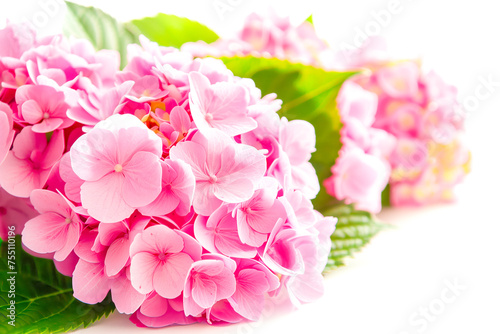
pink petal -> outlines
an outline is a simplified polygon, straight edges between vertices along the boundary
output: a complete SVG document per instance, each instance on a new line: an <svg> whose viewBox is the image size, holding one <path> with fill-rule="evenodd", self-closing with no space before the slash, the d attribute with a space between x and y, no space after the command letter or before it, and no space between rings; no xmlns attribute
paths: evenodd
<svg viewBox="0 0 500 334"><path fill-rule="evenodd" d="M158 157L149 152L141 152L136 153L128 163L124 166L123 173L125 177L123 188L123 198L127 204L133 207L139 207L147 205L154 201L161 192L161 187L162 169Z"/></svg>
<svg viewBox="0 0 500 334"><path fill-rule="evenodd" d="M84 183L81 188L81 196L83 207L88 210L89 214L96 219L103 222L116 222L130 217L134 210L134 209L126 203L121 195L124 181L123 175L119 173L112 173L97 181Z"/></svg>
<svg viewBox="0 0 500 334"><path fill-rule="evenodd" d="M130 243L127 238L123 238L116 239L107 250L106 255L105 261L106 275L110 277L116 275L124 268L127 263L129 259L129 251ZM103 225L108 225L107 223Z"/></svg>
<svg viewBox="0 0 500 334"><path fill-rule="evenodd" d="M184 253L177 253L175 254L169 254L167 259L163 264L159 264L154 274L153 283L155 290L160 296L170 299L178 297L181 293L183 289L185 279L193 261L189 255Z"/></svg>
<svg viewBox="0 0 500 334"><path fill-rule="evenodd" d="M32 128L34 132L41 133L47 133L55 130L61 127L64 123L63 119L59 118L49 118L43 120L39 123L38 124L34 124Z"/></svg>
<svg viewBox="0 0 500 334"><path fill-rule="evenodd" d="M33 165L27 160L21 160L15 157L14 153L11 150L8 154L5 160L0 166L0 186L12 195L25 198L29 197L32 190L43 188L49 176L49 170L41 170L35 171Z"/></svg>
<svg viewBox="0 0 500 334"><path fill-rule="evenodd" d="M168 308L168 301L164 298L155 293L146 299L140 308L140 312L144 315L148 317L157 317L161 316L165 313Z"/></svg>
<svg viewBox="0 0 500 334"><path fill-rule="evenodd" d="M153 276L157 267L159 263L159 260L157 256L150 253L142 252L133 256L131 262L130 270L132 286L140 293L146 294L153 291Z"/></svg>
<svg viewBox="0 0 500 334"><path fill-rule="evenodd" d="M197 278L193 281L192 296L193 300L202 308L208 308L215 304L217 297L217 286L215 282L210 279Z"/></svg>
<svg viewBox="0 0 500 334"><path fill-rule="evenodd" d="M32 192L30 198L32 204L37 211L42 214L50 212L57 213L64 217L69 217L71 213L71 209L70 208L62 196L56 193L51 191L38 189Z"/></svg>
<svg viewBox="0 0 500 334"><path fill-rule="evenodd" d="M21 105L21 112L24 119L26 121L31 124L36 124L42 120L44 115L43 116L44 113L37 102L34 100L28 100Z"/></svg>
<svg viewBox="0 0 500 334"><path fill-rule="evenodd" d="M36 217L27 222L23 231L23 244L32 250L38 253L52 253L62 248L66 242L66 238L68 231L68 225L65 220L65 218L55 213L48 212Z"/></svg>
<svg viewBox="0 0 500 334"><path fill-rule="evenodd" d="M102 263L90 263L80 260L76 266L73 276L72 284L73 282L74 297L83 302L89 304L95 304L104 300L110 289L110 282L104 272L104 267Z"/></svg>
<svg viewBox="0 0 500 334"><path fill-rule="evenodd" d="M118 162L117 151L117 144L115 136L109 131L97 129L93 129L91 132L78 138L71 148L70 152L72 169L80 179L87 181L95 181L99 180L108 174L114 171L115 166Z"/></svg>
<svg viewBox="0 0 500 334"><path fill-rule="evenodd" d="M120 313L131 314L135 312L141 305L145 300L147 296L138 292L138 291L134 289L130 282L124 274L111 282L111 289L112 299L117 309Z"/></svg>
<svg viewBox="0 0 500 334"><path fill-rule="evenodd" d="M82 224L79 218L75 217L71 223L69 224L67 232L65 237L66 241L63 247L55 252L54 256L54 260L58 261L62 261L67 258L68 255L73 251L79 240L81 233L82 228Z"/></svg>

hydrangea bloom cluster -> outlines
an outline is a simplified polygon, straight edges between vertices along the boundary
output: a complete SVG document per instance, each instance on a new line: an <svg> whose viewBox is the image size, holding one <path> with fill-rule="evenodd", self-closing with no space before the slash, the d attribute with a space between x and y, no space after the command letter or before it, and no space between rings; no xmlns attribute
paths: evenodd
<svg viewBox="0 0 500 334"><path fill-rule="evenodd" d="M182 50L191 53L196 56L201 57L208 55L219 57L224 56L236 56L255 55L261 57L275 57L281 59L285 59L309 65L322 66L331 56L332 52L326 42L318 37L312 24L306 21L298 26L293 25L288 17L281 17L272 11L266 16L262 16L255 13L250 14L246 19L243 27L234 38L220 39L210 44L208 44L202 41L190 43L186 43L182 46Z"/></svg>
<svg viewBox="0 0 500 334"><path fill-rule="evenodd" d="M13 40L0 53L1 88L0 93L0 204L15 210L30 201L33 208L24 211L23 220L28 220L22 232L23 245L31 252L53 259L60 272L72 277L75 297L88 304L99 303L110 293L118 311L132 315L131 320L139 326L158 327L204 321L233 323L245 320L258 320L267 297L286 293L294 304L312 302L323 293L322 272L326 264L336 220L314 210L311 200L319 190L319 181L309 160L315 148L314 128L305 121L290 121L277 115L281 103L274 94L262 97L252 80L235 77L220 61L213 59L195 59L189 54L173 48L163 48L141 36L141 45L129 45L127 66L120 72L118 54L111 51L95 51L87 41L69 41L59 36L41 39L15 25L0 31L0 38Z"/></svg>
<svg viewBox="0 0 500 334"><path fill-rule="evenodd" d="M392 205L418 205L444 201L452 199L454 187L463 180L469 169L470 154L460 139L460 134L463 130L463 118L458 106L455 88L445 84L441 78L433 72L425 74L417 61L391 62L387 55L384 41L378 37L368 40L360 50L338 55L317 36L311 24L307 21L299 26L292 26L288 20L271 15L265 18L252 13L247 19L243 28L235 39L221 39L209 45L201 42L185 44L184 49L199 56L209 55L244 55L251 54L261 57L275 57L305 64L322 67L328 70L351 70L370 69L369 73L356 76L346 82L340 92L337 100L343 127L341 134L342 149L332 170L332 176L323 182L329 195L349 203L355 203L356 208L376 213L381 210L381 193L390 183L390 199Z"/></svg>
<svg viewBox="0 0 500 334"><path fill-rule="evenodd" d="M391 166L390 187L390 197L392 205L419 205L452 200L454 187L463 181L470 168L470 153L464 144L461 136L464 130L464 112L458 102L456 88L447 84L434 72L424 72L418 61L409 60L405 61L391 62L387 54L383 55L384 46L382 41L374 39L369 41L357 52L357 56L346 60L343 65L352 68L365 68L370 70L352 78L346 85L356 85L367 94L375 94L377 101L373 128L384 131L396 139L387 159Z"/></svg>

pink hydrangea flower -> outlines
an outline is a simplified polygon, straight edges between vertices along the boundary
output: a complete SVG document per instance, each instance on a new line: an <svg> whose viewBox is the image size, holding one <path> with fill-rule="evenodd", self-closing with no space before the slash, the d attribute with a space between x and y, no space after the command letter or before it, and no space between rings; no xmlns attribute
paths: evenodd
<svg viewBox="0 0 500 334"><path fill-rule="evenodd" d="M38 253L50 253L54 252L54 259L58 261L63 261L71 253L78 242L83 228L83 223L79 217L74 211L74 206L59 194L45 190L34 190L31 194L31 202L40 215L27 222L23 231L23 244L32 250Z"/></svg>
<svg viewBox="0 0 500 334"><path fill-rule="evenodd" d="M161 161L162 171L162 190L159 196L151 203L138 209L143 215L152 216L159 216L168 214L175 210L179 215L184 216L190 212L193 200L195 187L195 178L189 165L181 160L173 161L174 160Z"/></svg>
<svg viewBox="0 0 500 334"><path fill-rule="evenodd" d="M280 285L279 278L275 275L265 266L259 262L252 259L236 259L237 267L234 274L236 281L236 289L234 293L228 300L230 305L237 313L245 318L256 322L260 317L264 308L265 298L266 294L279 288Z"/></svg>
<svg viewBox="0 0 500 334"><path fill-rule="evenodd" d="M387 165L381 160L374 156L366 154L358 148L353 148L341 151L340 155L332 169L333 176L325 180L324 184L328 192L337 199L344 200L348 203L355 203L358 209L373 212L379 212L381 209L381 193L387 184L389 177L389 173Z"/></svg>
<svg viewBox="0 0 500 334"><path fill-rule="evenodd" d="M192 55L170 48L161 47L141 36L141 46L130 45L128 64L121 72L117 51L96 51L88 41L67 40L60 35L37 39L29 33L24 37L10 26L0 32L0 41L12 43L0 51L0 215L1 224L14 220L18 234L27 220L22 239L29 254L52 259L61 274L72 277L74 297L87 304L100 303L109 293L119 313L132 314L131 320L139 326L160 327L176 324L231 322L260 319L266 298L275 297L281 289L287 289L291 299L306 303L319 297L322 285L317 280L326 263L329 239L333 230L329 220L313 210L311 200L319 190L318 179L309 160L315 149L315 129L306 122L281 120L277 113L282 104L275 94L263 96L252 80L236 77L217 59L194 59ZM282 31L269 47L277 49L298 37L304 41L315 35L308 23L296 33L286 21L276 21ZM307 47L321 46L311 39L311 44L300 46L288 45L283 51L303 56ZM29 196L39 215L28 203Z"/></svg>
<svg viewBox="0 0 500 334"><path fill-rule="evenodd" d="M192 264L196 261L200 260L201 254L201 247L193 238L186 234L176 230L172 230L165 226L159 225L150 227L136 237L130 247L131 263L131 280L132 284L136 290L144 294L149 293L154 290L162 297L171 299L179 296L183 289L184 280Z"/></svg>
<svg viewBox="0 0 500 334"><path fill-rule="evenodd" d="M244 88L236 84L222 82L211 85L209 80L204 76L196 71L189 74L190 88L190 105L193 119L199 129L203 132L208 128L215 128L221 130L232 137L249 131L257 127L257 123L247 113L248 97Z"/></svg>
<svg viewBox="0 0 500 334"><path fill-rule="evenodd" d="M182 160L191 166L196 179L196 186L193 207L198 214L209 215L223 202L236 203L247 200L252 196L256 185L264 175L266 168L265 157L254 148L250 146L236 143L228 136L219 130L211 129L206 129L203 134L199 132L194 135L190 142L181 142L170 151L171 160Z"/></svg>
<svg viewBox="0 0 500 334"><path fill-rule="evenodd" d="M162 153L162 144L160 139L135 117L131 115L113 115L106 120L97 124L91 131L78 139L72 147L70 153L73 170L84 182L81 187L82 206L88 210L90 215L101 221L114 222L122 220L129 217L135 209L149 204L157 198L161 191L161 165L159 159Z"/></svg>
<svg viewBox="0 0 500 334"><path fill-rule="evenodd" d="M46 134L35 133L29 125L23 129L15 138L12 150L8 154L4 161L0 166L0 184L6 191L15 196L28 198L32 190L44 188L52 168L61 157L64 149L64 139L62 130L54 132L49 142L47 142Z"/></svg>
<svg viewBox="0 0 500 334"><path fill-rule="evenodd" d="M199 315L205 310L210 308L218 301L231 297L236 292L236 280L234 274L236 268L236 264L232 259L221 256L212 255L205 256L199 261L192 264L185 282L183 299L184 303L184 312L186 316L192 315L195 316Z"/></svg>
<svg viewBox="0 0 500 334"><path fill-rule="evenodd" d="M247 258L253 258L257 253L256 248L247 244L244 244L238 235L246 232L244 231L239 231L237 220L233 215L231 210L228 206L222 205L208 217L202 216L198 216L194 224L194 231L196 238L204 248L208 250L212 253L219 253L230 257ZM248 240L251 236L247 235L244 240Z"/></svg>
<svg viewBox="0 0 500 334"><path fill-rule="evenodd" d="M21 234L24 228L26 222L38 215L37 211L33 208L28 199L16 197L8 193L4 189L0 188L0 239L7 240L9 229L9 227L14 226L16 234Z"/></svg>
<svg viewBox="0 0 500 334"><path fill-rule="evenodd" d="M277 188L268 187L257 190L251 199L240 204L235 208L239 239L245 244L256 247L260 247L263 243L267 241L269 235L278 221L286 219L286 212L282 203L276 198L277 194Z"/></svg>
<svg viewBox="0 0 500 334"><path fill-rule="evenodd" d="M64 92L57 92L53 87L38 85L26 85L19 88L16 92L16 102L19 106L20 112L23 120L29 124L33 125L32 130L39 133L47 133L59 129L63 129L70 126L75 122L68 118L66 113L69 107L65 100Z"/></svg>

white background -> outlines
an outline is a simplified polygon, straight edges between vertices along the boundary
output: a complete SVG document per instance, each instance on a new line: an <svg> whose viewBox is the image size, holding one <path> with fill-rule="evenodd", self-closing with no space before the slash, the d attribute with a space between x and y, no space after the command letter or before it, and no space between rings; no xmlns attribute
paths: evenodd
<svg viewBox="0 0 500 334"><path fill-rule="evenodd" d="M473 151L473 171L459 191L457 204L422 208L403 208L386 210L379 215L380 219L394 225L394 229L382 232L360 253L344 267L326 276L326 295L319 301L294 312L271 306L259 323L219 327L200 325L162 329L167 333L189 333L201 330L205 333L316 333L362 334L469 333L500 334L500 215L499 206L500 170L499 166L500 122L500 10L492 0L461 1L445 0L399 0L398 13L378 24L374 14L390 7L392 0L307 1L215 0L138 1L82 0L75 2L99 7L123 21L163 12L183 16L203 22L222 36L231 36L242 24L244 17L252 11L264 11L272 4L281 15L291 15L293 22L300 23L312 13L319 34L336 46L345 43L353 44L359 32L378 33L386 37L393 55L404 58L422 57L426 68L432 68L460 90L460 101L477 101L477 105L468 104L468 140ZM58 0L14 1L0 0L0 25L8 20L39 20L42 33L59 33L65 10ZM115 314L80 333L151 333L150 329L138 329L122 315ZM488 92L483 82L488 79L497 84L491 87L489 96L474 100L477 91ZM461 286L456 295L446 290L449 283ZM418 314L431 308L429 320ZM215 10L221 3L226 5L223 12Z"/></svg>

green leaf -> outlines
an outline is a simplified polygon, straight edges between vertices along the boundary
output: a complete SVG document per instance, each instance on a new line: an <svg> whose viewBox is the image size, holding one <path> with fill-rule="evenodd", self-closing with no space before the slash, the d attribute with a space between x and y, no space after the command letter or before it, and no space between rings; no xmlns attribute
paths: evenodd
<svg viewBox="0 0 500 334"><path fill-rule="evenodd" d="M336 98L339 90L344 81L357 72L338 72L328 71L318 68L290 62L273 58L258 58L250 56L245 57L221 58L230 70L237 76L251 78L255 81L257 87L261 89L263 94L276 93L279 99L283 100L283 106L280 113L290 120L301 119L308 121L316 128L316 151L312 156L311 162L315 167L321 186L321 191L313 202L317 210L322 211L340 203L327 194L322 184L324 180L331 175L330 169L334 164L341 146L340 133L342 126L339 113L336 107Z"/></svg>
<svg viewBox="0 0 500 334"><path fill-rule="evenodd" d="M378 232L387 227L376 221L371 213L362 211L355 210L352 205L341 205L337 207L326 211L325 215L333 216L338 218L338 220L335 232L331 235L332 246L325 272L330 271L340 266L344 265L344 259L348 256L352 256L354 252L360 251Z"/></svg>
<svg viewBox="0 0 500 334"><path fill-rule="evenodd" d="M159 45L180 48L184 43L189 42L203 41L207 43L211 43L216 41L219 38L217 34L201 23L173 15L168 15L161 13L154 17L149 17L137 20L133 20L131 23L143 34L149 39L158 43Z"/></svg>
<svg viewBox="0 0 500 334"><path fill-rule="evenodd" d="M64 24L63 31L66 36L72 36L89 40L93 44L96 49L109 49L119 51L121 58L121 67L125 67L127 60L126 55L127 49L127 45L133 43L137 43L139 32L132 24L123 24L118 22L112 17L99 9L92 7L85 7L66 1L67 13Z"/></svg>
<svg viewBox="0 0 500 334"><path fill-rule="evenodd" d="M61 275L55 268L52 260L37 258L30 255L23 251L20 237L15 237L15 269L8 267L13 264L8 262L9 242L4 240L0 249L1 256L0 265L0 333L60 333L85 327L105 316L106 317L114 310L114 306L109 295L101 304L92 305L84 304L73 297L71 278ZM11 300L15 300L15 328L8 324L8 308ZM15 277L15 298L9 297L10 283L6 280L12 276ZM18 274L9 274L14 271Z"/></svg>
<svg viewBox="0 0 500 334"><path fill-rule="evenodd" d="M387 184L381 195L382 206L385 207L389 207L391 206L390 195L390 184Z"/></svg>
<svg viewBox="0 0 500 334"><path fill-rule="evenodd" d="M312 23L310 24L314 26L313 19L313 15L312 14L305 20L310 23Z"/></svg>

